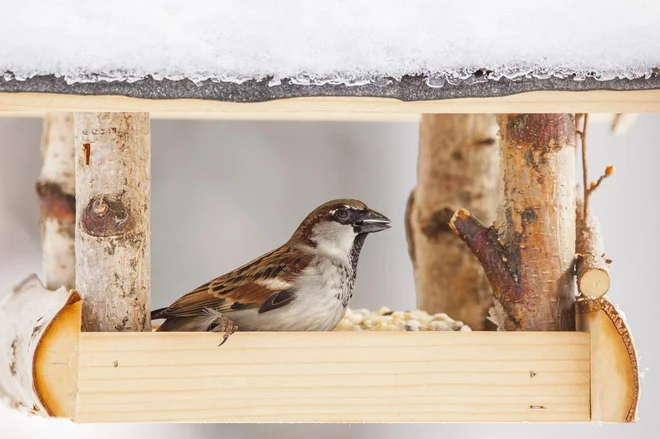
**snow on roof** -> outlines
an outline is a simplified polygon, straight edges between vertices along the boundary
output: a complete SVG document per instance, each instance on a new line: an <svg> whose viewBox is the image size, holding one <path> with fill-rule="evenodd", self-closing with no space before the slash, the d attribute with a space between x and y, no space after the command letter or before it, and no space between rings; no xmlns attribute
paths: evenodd
<svg viewBox="0 0 660 439"><path fill-rule="evenodd" d="M277 95L305 95L304 86L311 86L316 95L363 94L422 99L429 96L494 95L532 89L660 88L658 77L660 62L660 4L653 0L630 0L626 5L595 0L512 1L473 0L469 2L428 0L343 0L319 2L304 0L206 0L98 0L92 3L84 0L0 0L0 29L4 30L0 45L0 91L61 91L91 94L110 92L167 97L198 95L237 101L259 100ZM254 89L242 96L245 83Z"/></svg>

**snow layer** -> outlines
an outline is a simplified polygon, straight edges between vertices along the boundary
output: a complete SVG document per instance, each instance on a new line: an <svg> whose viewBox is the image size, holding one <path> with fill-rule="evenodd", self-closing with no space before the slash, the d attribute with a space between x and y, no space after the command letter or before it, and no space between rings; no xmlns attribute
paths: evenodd
<svg viewBox="0 0 660 439"><path fill-rule="evenodd" d="M364 0L311 1L307 0L93 0L0 0L0 71L6 80L21 80L40 75L64 77L69 83L105 80L136 81L144 77L238 82L268 78L273 85L286 78L297 84L349 84L386 83L388 77L398 79L405 75L425 75L430 86L441 86L447 81L483 81L489 78L531 76L541 78L574 75L579 79L590 76L600 79L647 77L660 65L660 3L655 0L630 0L624 3L599 0L510 1ZM489 69L488 75L473 76L480 69Z"/></svg>

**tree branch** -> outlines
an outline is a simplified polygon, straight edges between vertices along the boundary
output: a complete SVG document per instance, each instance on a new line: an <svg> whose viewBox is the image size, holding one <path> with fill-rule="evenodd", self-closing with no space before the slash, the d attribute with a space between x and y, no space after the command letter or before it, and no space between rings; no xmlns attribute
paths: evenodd
<svg viewBox="0 0 660 439"><path fill-rule="evenodd" d="M485 226L465 209L459 209L454 214L449 223L453 231L461 238L476 257L482 266L493 289L494 298L499 301L515 302L520 300L521 294L519 280L508 264L510 259L506 249L498 239L498 235L494 228Z"/></svg>
<svg viewBox="0 0 660 439"><path fill-rule="evenodd" d="M494 319L500 329L530 331L566 331L575 329L573 305L575 300L573 276L576 238L575 197L575 130L573 117L569 114L513 114L497 116L501 136L500 147L503 198L495 228L486 228L465 210L458 210L450 222L451 226L477 257L485 270L493 291L494 301Z"/></svg>
<svg viewBox="0 0 660 439"><path fill-rule="evenodd" d="M605 170L604 173L600 176L596 182L592 182L589 187L587 191L587 195L590 196L594 191L598 189L604 180L610 177L614 174L615 169L613 165L608 165Z"/></svg>
<svg viewBox="0 0 660 439"><path fill-rule="evenodd" d="M590 197L600 186L605 179L613 175L615 169L613 165L608 165L602 175L594 182L588 184L587 147L587 130L588 114L584 114L582 130L575 130L581 141L582 151L582 167L583 193L582 197L576 199L576 271L578 291L587 297L600 297L606 294L610 287L610 279L608 265L608 261L605 257L604 246L600 230L600 225L596 217L590 212L589 205Z"/></svg>
<svg viewBox="0 0 660 439"><path fill-rule="evenodd" d="M581 199L578 199L576 205L576 250L577 254L576 263L576 268L577 284L579 292L588 297L597 298L603 296L609 291L610 285L610 277L608 265L608 261L605 254L604 245L600 229L600 223L594 215L589 214L589 217L585 217Z"/></svg>

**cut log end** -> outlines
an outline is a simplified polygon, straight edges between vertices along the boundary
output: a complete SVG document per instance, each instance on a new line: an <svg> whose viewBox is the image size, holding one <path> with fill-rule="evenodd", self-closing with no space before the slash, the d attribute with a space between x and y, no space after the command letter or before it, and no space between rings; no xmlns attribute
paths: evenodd
<svg viewBox="0 0 660 439"><path fill-rule="evenodd" d="M628 423L636 421L640 390L638 358L632 336L624 319L618 308L605 298L591 298L581 297L576 302L576 316L579 330L589 332L591 336L591 380L592 420L598 422L624 422Z"/></svg>
<svg viewBox="0 0 660 439"><path fill-rule="evenodd" d="M462 208L455 211L450 220L449 225L456 235L460 237L475 253L480 250L479 246L487 246L491 244L487 235L489 229L485 226L466 209Z"/></svg>
<svg viewBox="0 0 660 439"><path fill-rule="evenodd" d="M454 231L458 233L458 231L456 227L456 222L459 221L463 222L468 220L471 216L470 212L463 208L456 210L450 221L450 226Z"/></svg>
<svg viewBox="0 0 660 439"><path fill-rule="evenodd" d="M602 297L609 291L610 285L610 276L608 270L603 268L595 268L591 267L583 270L582 274L578 276L578 289L583 295L594 298Z"/></svg>
<svg viewBox="0 0 660 439"><path fill-rule="evenodd" d="M52 323L41 340L35 356L34 367L36 389L51 416L74 419L77 391L78 349L82 312L82 302L76 292L71 298L67 306Z"/></svg>
<svg viewBox="0 0 660 439"><path fill-rule="evenodd" d="M605 256L604 244L598 219L589 211L585 217L583 198L578 197L576 201L576 250L578 254L576 262L576 270L578 291L583 295L589 297L596 298L604 296L609 291L610 285L610 276L608 266L608 261Z"/></svg>
<svg viewBox="0 0 660 439"><path fill-rule="evenodd" d="M35 275L31 275L5 296L0 304L0 391L13 407L31 414L46 417L60 417L72 419L74 415L77 380L77 361L78 339L80 332L82 302L79 294L75 291L68 291L63 287L55 291L48 290Z"/></svg>

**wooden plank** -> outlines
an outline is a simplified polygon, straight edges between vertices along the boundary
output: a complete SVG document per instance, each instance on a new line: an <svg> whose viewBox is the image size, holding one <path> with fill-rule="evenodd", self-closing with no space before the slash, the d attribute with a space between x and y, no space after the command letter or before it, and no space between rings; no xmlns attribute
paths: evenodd
<svg viewBox="0 0 660 439"><path fill-rule="evenodd" d="M588 112L639 113L660 112L660 90L610 91L606 90L578 91L538 91L515 94L510 96L486 98L465 98L430 101L405 102L393 99L362 97L316 97L283 99L256 103L235 103L193 99L161 99L155 100L132 98L122 96L74 95L39 93L0 93L0 113L42 114L46 112L59 111L81 112L86 111L110 111L147 112L159 114L182 115L192 113L201 118L297 120L396 120L400 118L407 121L410 116L425 113L565 113Z"/></svg>
<svg viewBox="0 0 660 439"><path fill-rule="evenodd" d="M346 332L296 333L238 333L220 348L221 333L82 333L80 341L78 395L75 421L80 423L99 422L545 422L588 422L590 418L590 365L589 334L576 332L519 333L485 332Z"/></svg>

